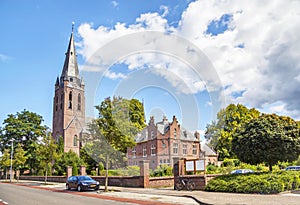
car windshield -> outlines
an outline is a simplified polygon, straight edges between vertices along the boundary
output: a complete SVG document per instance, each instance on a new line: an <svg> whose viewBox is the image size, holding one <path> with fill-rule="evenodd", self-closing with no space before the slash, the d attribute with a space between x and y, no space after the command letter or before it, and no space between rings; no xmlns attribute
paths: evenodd
<svg viewBox="0 0 300 205"><path fill-rule="evenodd" d="M93 180L88 176L81 176L77 178L80 180Z"/></svg>

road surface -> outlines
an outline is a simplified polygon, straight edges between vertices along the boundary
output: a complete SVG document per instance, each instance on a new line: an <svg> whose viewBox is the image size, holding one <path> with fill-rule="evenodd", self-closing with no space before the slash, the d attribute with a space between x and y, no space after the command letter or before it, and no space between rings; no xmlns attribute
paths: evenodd
<svg viewBox="0 0 300 205"><path fill-rule="evenodd" d="M132 205L135 203L128 203L116 201L107 200L99 198L83 196L86 194L90 194L92 193L85 192L79 193L75 191L57 190L46 190L24 186L20 186L7 183L0 183L0 205L5 204L5 201L9 205L42 205L40 204L47 205L81 205L85 204L92 205L109 205L113 204L120 205Z"/></svg>

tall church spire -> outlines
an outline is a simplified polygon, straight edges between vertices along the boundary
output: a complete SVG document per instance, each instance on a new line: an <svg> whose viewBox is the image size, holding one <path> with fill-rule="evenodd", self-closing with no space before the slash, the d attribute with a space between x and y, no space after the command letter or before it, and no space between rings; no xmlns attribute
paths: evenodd
<svg viewBox="0 0 300 205"><path fill-rule="evenodd" d="M68 80L71 78L79 78L79 73L77 61L75 46L74 39L74 31L73 33L74 27L74 23L72 23L72 31L67 51L65 55L66 55L63 70L61 76L61 80Z"/></svg>

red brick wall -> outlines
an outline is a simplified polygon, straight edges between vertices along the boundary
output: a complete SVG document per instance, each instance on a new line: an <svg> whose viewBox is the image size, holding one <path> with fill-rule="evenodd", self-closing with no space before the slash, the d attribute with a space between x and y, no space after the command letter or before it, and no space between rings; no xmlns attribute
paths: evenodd
<svg viewBox="0 0 300 205"><path fill-rule="evenodd" d="M170 177L154 177L149 179L149 187L153 188L168 187L173 187L174 185L174 177L172 176Z"/></svg>

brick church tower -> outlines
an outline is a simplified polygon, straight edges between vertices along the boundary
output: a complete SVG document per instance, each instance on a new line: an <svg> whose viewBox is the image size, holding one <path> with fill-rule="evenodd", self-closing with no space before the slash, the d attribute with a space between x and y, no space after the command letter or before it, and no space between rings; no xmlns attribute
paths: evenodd
<svg viewBox="0 0 300 205"><path fill-rule="evenodd" d="M73 26L72 31L68 47L65 58L63 69L60 77L57 78L55 85L55 94L53 104L53 126L52 128L53 136L57 141L59 137L63 138L65 152L72 150L79 155L79 151L81 146L81 140L85 125L85 106L84 85L84 81L80 78L79 73L76 54L74 41Z"/></svg>

